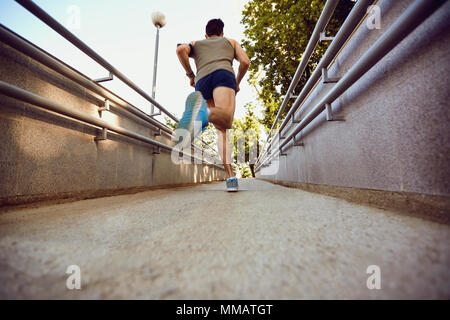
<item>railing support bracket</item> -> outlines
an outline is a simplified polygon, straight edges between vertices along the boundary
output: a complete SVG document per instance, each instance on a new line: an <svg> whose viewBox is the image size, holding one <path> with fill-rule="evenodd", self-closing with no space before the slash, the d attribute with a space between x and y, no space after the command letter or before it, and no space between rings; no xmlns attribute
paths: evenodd
<svg viewBox="0 0 450 320"><path fill-rule="evenodd" d="M322 68L322 81L324 84L329 83L337 83L339 80L339 78L329 78L328 75L328 69L326 68Z"/></svg>
<svg viewBox="0 0 450 320"><path fill-rule="evenodd" d="M156 116L161 115L161 111L159 108L157 113L152 113L148 115L151 117L152 117Z"/></svg>
<svg viewBox="0 0 450 320"><path fill-rule="evenodd" d="M92 80L97 83L109 81L113 80L113 75L110 71L109 74L109 76L97 79Z"/></svg>
<svg viewBox="0 0 450 320"><path fill-rule="evenodd" d="M102 117L102 112L105 111L110 111L110 103L108 99L105 99L104 104L104 106L98 108L98 110L100 118Z"/></svg>
<svg viewBox="0 0 450 320"><path fill-rule="evenodd" d="M93 139L96 141L108 140L107 139L107 128L102 128L102 129L99 135L98 135Z"/></svg>
<svg viewBox="0 0 450 320"><path fill-rule="evenodd" d="M294 144L292 145L297 146L302 146L303 148L304 144L301 138L297 140L295 136L294 135L293 141L294 139Z"/></svg>
<svg viewBox="0 0 450 320"><path fill-rule="evenodd" d="M344 116L340 115L333 115L332 112L331 104L326 104L326 117L327 121L345 121L345 120Z"/></svg>
<svg viewBox="0 0 450 320"><path fill-rule="evenodd" d="M323 30L320 34L320 42L325 41L331 41L335 38L334 37L330 37L326 36L326 32L324 31Z"/></svg>

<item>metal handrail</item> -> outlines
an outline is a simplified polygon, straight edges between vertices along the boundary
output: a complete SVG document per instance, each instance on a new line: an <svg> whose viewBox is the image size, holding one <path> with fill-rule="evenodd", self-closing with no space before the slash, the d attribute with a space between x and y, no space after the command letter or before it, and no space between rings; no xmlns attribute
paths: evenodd
<svg viewBox="0 0 450 320"><path fill-rule="evenodd" d="M375 0L359 0L355 5L346 19L322 58L295 101L278 130L281 133L283 129L287 124L290 118L308 96L310 92L322 75L322 68L329 68L330 64L334 59L361 20L367 13L367 9Z"/></svg>
<svg viewBox="0 0 450 320"><path fill-rule="evenodd" d="M98 94L106 99L110 100L111 104L124 109L136 116L146 121L169 134L173 134L172 129L162 124L158 121L150 117L145 113L128 102L110 91L106 88L91 79L50 54L1 24L0 25L0 40L19 51L67 78L77 83L87 89Z"/></svg>
<svg viewBox="0 0 450 320"><path fill-rule="evenodd" d="M140 95L147 100L174 121L178 123L180 119L178 119L144 91L135 84L128 78L103 58L57 21L36 4L30 0L15 0L17 2L30 12L79 49L110 72L110 74L115 76ZM217 151L215 150L199 137L197 138L206 145L218 155ZM145 115L149 118L152 116Z"/></svg>
<svg viewBox="0 0 450 320"><path fill-rule="evenodd" d="M51 28L83 52L102 66L113 75L121 80L132 89L144 98L157 107L174 121L178 122L179 120L162 106L155 100L123 74L98 54L52 17L36 4L30 0L15 0L17 2Z"/></svg>
<svg viewBox="0 0 450 320"><path fill-rule="evenodd" d="M374 0L359 0L355 5L346 19L317 66L293 104L274 136L275 137L278 133L282 134L282 131L286 126L290 121L298 109L304 102L310 93L322 76L322 68L328 68L334 59L356 27L367 13L368 6L375 2ZM263 157L267 154L267 148L258 158L257 164L262 161Z"/></svg>
<svg viewBox="0 0 450 320"><path fill-rule="evenodd" d="M0 80L0 94L11 97L54 112L67 116L100 128L106 128L118 134L126 136L152 145L169 151L173 151L182 153L183 151L177 148L165 144L161 142L136 133L114 124L108 122L104 120L82 112L73 108L66 107L64 105L15 86ZM203 159L199 159L191 155L195 159L199 160L203 162ZM213 162L211 165L221 168Z"/></svg>
<svg viewBox="0 0 450 320"><path fill-rule="evenodd" d="M52 55L1 24L0 25L0 40L19 51L31 58L46 66L52 70L79 84L83 87L96 93L110 101L110 105L122 108L136 116L146 121L152 125L171 135L173 134L172 129L162 124L158 121L149 116L142 111L96 82ZM202 141L203 143L217 154L217 151L213 149L210 145ZM194 144L193 148L198 148Z"/></svg>
<svg viewBox="0 0 450 320"><path fill-rule="evenodd" d="M339 0L328 0L326 3L318 20L300 61L283 101L272 126L270 132L273 130L293 93L293 92L301 78L311 57L319 42L320 38L320 33L324 31L335 9L339 2Z"/></svg>
<svg viewBox="0 0 450 320"><path fill-rule="evenodd" d="M298 66L285 96L267 137L267 142L271 138L273 130L278 122L280 117L284 110L304 72L309 61L320 39L320 34L326 27L333 14L335 9L339 2L339 0L328 0L325 5L317 22L308 43L302 56L302 58ZM264 144L263 150L265 146Z"/></svg>
<svg viewBox="0 0 450 320"><path fill-rule="evenodd" d="M278 149L268 161L283 151L283 148L302 130L325 110L326 104L330 104L334 101L386 55L405 38L417 27L442 5L444 4L446 0L438 0L434 1L422 0L417 0L405 10L405 11L371 47L344 76L314 107L300 122L280 144ZM254 170L259 170L259 167Z"/></svg>

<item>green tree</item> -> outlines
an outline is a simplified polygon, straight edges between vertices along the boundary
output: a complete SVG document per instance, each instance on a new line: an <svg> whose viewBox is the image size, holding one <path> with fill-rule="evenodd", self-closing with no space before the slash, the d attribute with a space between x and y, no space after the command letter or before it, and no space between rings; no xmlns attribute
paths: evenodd
<svg viewBox="0 0 450 320"><path fill-rule="evenodd" d="M246 113L242 119L235 119L232 126L233 140L233 146L234 160L236 161L242 177L255 177L254 164L260 146L259 142L260 138L260 122L255 114L255 106L248 103L243 107L246 109ZM242 159L239 159L239 153L241 147L243 150ZM241 145L238 144L240 140Z"/></svg>
<svg viewBox="0 0 450 320"><path fill-rule="evenodd" d="M211 124L213 123L209 123L207 127L205 129L199 136L201 139L195 139L193 143L201 148L203 148L204 152L205 152L212 155L216 155L217 158L220 159L220 155L217 152L218 152L217 141L217 133L215 127ZM205 143L210 146L210 147L205 146ZM214 149L216 152L213 151Z"/></svg>
<svg viewBox="0 0 450 320"><path fill-rule="evenodd" d="M326 0L251 0L246 5L242 13L243 17L241 23L245 26L244 34L246 39L242 40L242 45L251 59L249 83L257 88L258 98L264 105L264 117L261 122L268 131L272 125L281 104L283 96L285 95L318 19L325 4ZM335 35L355 3L350 0L342 0L337 7L327 27L327 36ZM320 42L310 60L293 94L298 94L303 87L328 47L329 42ZM285 110L284 116L294 101L292 99Z"/></svg>
<svg viewBox="0 0 450 320"><path fill-rule="evenodd" d="M174 130L176 129L177 125L177 123L169 118L170 117L164 116L165 121L167 126L173 129Z"/></svg>

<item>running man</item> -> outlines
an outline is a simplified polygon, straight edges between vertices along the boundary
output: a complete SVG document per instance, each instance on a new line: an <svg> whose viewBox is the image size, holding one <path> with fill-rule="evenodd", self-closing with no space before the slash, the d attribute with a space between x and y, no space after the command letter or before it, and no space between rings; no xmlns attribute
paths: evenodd
<svg viewBox="0 0 450 320"><path fill-rule="evenodd" d="M232 125L235 109L235 95L240 90L239 85L249 66L250 61L247 55L237 41L223 37L223 30L224 24L221 19L211 19L206 26L205 40L194 41L189 44L179 44L176 51L179 61L185 70L191 86L197 91L189 97L186 104L186 110L178 126L187 130L195 137L200 131L194 132L193 121L201 121L203 130L209 122L213 123L217 131L219 152L227 175L226 186L228 191L238 191L238 182L231 166L231 147L228 140L227 131ZM234 58L240 62L237 76L236 77L232 66ZM189 60L189 56L195 60L197 75L193 73ZM207 106L201 104L201 95L206 100Z"/></svg>

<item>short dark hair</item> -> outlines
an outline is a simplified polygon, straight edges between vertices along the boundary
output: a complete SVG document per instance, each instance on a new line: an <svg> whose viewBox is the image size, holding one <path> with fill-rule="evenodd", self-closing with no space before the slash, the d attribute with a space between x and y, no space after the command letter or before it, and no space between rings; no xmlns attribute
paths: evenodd
<svg viewBox="0 0 450 320"><path fill-rule="evenodd" d="M213 19L209 20L206 26L206 34L209 36L215 35L219 36L223 33L223 29L224 25L223 21L219 18L220 19Z"/></svg>

